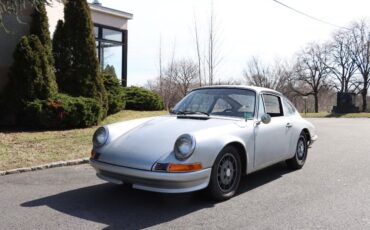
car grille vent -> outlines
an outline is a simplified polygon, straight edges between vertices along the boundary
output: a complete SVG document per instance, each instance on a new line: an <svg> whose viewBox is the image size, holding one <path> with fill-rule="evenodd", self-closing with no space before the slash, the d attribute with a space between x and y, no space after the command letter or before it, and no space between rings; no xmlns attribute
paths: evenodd
<svg viewBox="0 0 370 230"><path fill-rule="evenodd" d="M163 171L163 172L167 171L168 164L164 163L156 163L155 168L154 166L154 171Z"/></svg>

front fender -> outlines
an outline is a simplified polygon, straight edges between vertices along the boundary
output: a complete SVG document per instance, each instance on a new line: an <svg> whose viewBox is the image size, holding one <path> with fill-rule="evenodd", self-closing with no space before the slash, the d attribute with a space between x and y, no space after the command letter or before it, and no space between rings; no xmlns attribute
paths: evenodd
<svg viewBox="0 0 370 230"><path fill-rule="evenodd" d="M220 127L211 128L189 133L195 137L196 142L196 146L193 154L187 159L183 161L179 161L175 156L173 151L167 155L162 156L157 162L162 163L177 163L188 164L198 162L202 164L203 168L211 168L213 165L218 155L222 150L226 146L232 143L236 143L240 144L244 148L246 155L246 165L248 170L253 168L254 155L253 157L254 149L254 139L252 122L246 126L242 126L234 124L231 124Z"/></svg>
<svg viewBox="0 0 370 230"><path fill-rule="evenodd" d="M224 136L221 138L214 139L206 141L201 142L197 147L195 152L194 152L192 161L195 162L202 162L204 165L204 167L212 167L216 159L219 154L223 149L224 148L230 144L237 143L241 146L243 147L244 151L246 154L246 161L247 159L246 165L248 165L248 159L251 159L250 158L247 153L248 153L247 147L243 139L237 136L234 136L230 135L228 136ZM253 142L249 144L252 146Z"/></svg>
<svg viewBox="0 0 370 230"><path fill-rule="evenodd" d="M104 148L109 145L108 144L112 142L122 135L123 135L132 130L139 127L149 121L157 117L151 117L147 118L144 118L127 121L120 122L107 125L103 126L109 131L109 136L106 144L97 150L102 151L104 151Z"/></svg>
<svg viewBox="0 0 370 230"><path fill-rule="evenodd" d="M193 133L195 137L196 141L196 146L195 150L193 154L190 158L186 160L187 163L200 162L202 163L204 168L208 168L212 167L218 155L222 150L226 146L232 143L236 143L240 144L244 148L246 155L246 161L247 169L252 167L251 162L253 162L254 145L254 141L253 128L249 127L242 127L232 124L232 125L220 127L220 128L211 129Z"/></svg>

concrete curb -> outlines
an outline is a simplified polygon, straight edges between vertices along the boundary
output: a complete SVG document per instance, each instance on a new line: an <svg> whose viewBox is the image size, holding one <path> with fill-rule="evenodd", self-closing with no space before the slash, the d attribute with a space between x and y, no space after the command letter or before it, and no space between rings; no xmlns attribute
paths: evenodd
<svg viewBox="0 0 370 230"><path fill-rule="evenodd" d="M76 165L85 164L89 162L89 158L83 158L79 159L66 161L62 161L54 162L47 164L37 166L21 168L4 171L0 171L0 176L2 176L16 174L27 172L42 170L52 168L67 166L72 166Z"/></svg>

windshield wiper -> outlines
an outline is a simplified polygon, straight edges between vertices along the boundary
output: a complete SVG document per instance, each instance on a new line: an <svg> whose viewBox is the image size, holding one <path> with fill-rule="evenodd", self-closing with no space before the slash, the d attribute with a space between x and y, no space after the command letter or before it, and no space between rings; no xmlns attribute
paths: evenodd
<svg viewBox="0 0 370 230"><path fill-rule="evenodd" d="M189 115L198 114L202 114L208 116L209 116L209 114L205 112L199 111L178 111L177 110L176 115Z"/></svg>

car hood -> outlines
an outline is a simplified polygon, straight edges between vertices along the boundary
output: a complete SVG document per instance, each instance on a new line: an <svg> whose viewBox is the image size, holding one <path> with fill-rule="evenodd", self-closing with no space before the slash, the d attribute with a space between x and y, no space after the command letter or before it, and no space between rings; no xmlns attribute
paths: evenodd
<svg viewBox="0 0 370 230"><path fill-rule="evenodd" d="M151 170L154 163L159 160L162 156L167 156L173 151L174 143L179 136L186 133L191 133L197 138L196 132L203 131L206 129L212 129L213 132L215 127L221 128L224 126L228 126L230 125L237 126L240 120L215 118L205 119L179 118L175 116L163 116L145 122L119 136L113 141L109 143L100 154L99 159L100 161L112 164L133 168L145 170Z"/></svg>

